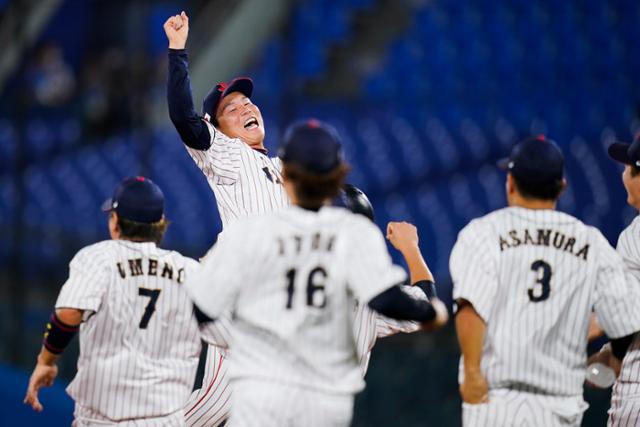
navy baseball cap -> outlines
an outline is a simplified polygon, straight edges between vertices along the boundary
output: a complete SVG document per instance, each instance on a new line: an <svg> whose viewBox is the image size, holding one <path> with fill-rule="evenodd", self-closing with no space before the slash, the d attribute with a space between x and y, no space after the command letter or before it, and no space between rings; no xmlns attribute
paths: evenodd
<svg viewBox="0 0 640 427"><path fill-rule="evenodd" d="M118 186L115 190L112 198L106 200L101 207L104 212L115 211L119 217L128 220L143 223L153 223L161 220L164 212L164 196L161 190L154 182L147 178L141 176L125 178Z"/></svg>
<svg viewBox="0 0 640 427"><path fill-rule="evenodd" d="M341 163L343 158L341 144L337 132L332 126L314 119L293 123L285 132L284 143L280 148L278 154L281 160L285 163L297 164L305 170L310 172L322 174L331 171Z"/></svg>
<svg viewBox="0 0 640 427"><path fill-rule="evenodd" d="M564 175L564 157L561 150L555 142L542 135L534 137L530 137L516 144L508 158L501 159L498 163L498 167L509 172L517 179L524 182L539 184L550 183L558 180L562 180Z"/></svg>
<svg viewBox="0 0 640 427"><path fill-rule="evenodd" d="M250 98L253 91L253 82L250 78L244 77L238 77L227 83L223 82L216 84L206 96L203 101L203 114L206 120L215 120L217 107L222 99L231 93L235 92L239 92Z"/></svg>
<svg viewBox="0 0 640 427"><path fill-rule="evenodd" d="M608 154L612 159L624 164L640 167L640 132L631 144L622 142L615 142L608 147Z"/></svg>

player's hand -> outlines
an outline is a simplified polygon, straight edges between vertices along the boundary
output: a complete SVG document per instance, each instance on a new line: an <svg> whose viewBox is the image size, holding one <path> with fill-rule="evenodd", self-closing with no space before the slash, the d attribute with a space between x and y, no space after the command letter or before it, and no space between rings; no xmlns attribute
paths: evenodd
<svg viewBox="0 0 640 427"><path fill-rule="evenodd" d="M386 237L397 250L403 253L408 250L417 249L419 241L417 230L415 226L406 222L388 222Z"/></svg>
<svg viewBox="0 0 640 427"><path fill-rule="evenodd" d="M587 365L590 365L594 363L600 363L604 365L609 367L614 370L616 377L618 377L620 373L622 365L622 361L615 357L612 352L610 344L605 344L600 350L589 357L587 361Z"/></svg>
<svg viewBox="0 0 640 427"><path fill-rule="evenodd" d="M469 372L465 371L465 377L464 381L460 386L460 393L462 398L465 403L474 404L479 404L488 402L488 386L486 380L480 371L474 372Z"/></svg>
<svg viewBox="0 0 640 427"><path fill-rule="evenodd" d="M163 26L166 35L169 41L169 48L174 49L185 49L189 28L189 18L183 10L181 14L169 17Z"/></svg>
<svg viewBox="0 0 640 427"><path fill-rule="evenodd" d="M27 392L23 403L30 405L36 412L42 412L43 407L38 398L38 394L40 389L45 386L48 387L52 386L58 373L58 368L56 364L45 364L38 361L29 381Z"/></svg>
<svg viewBox="0 0 640 427"><path fill-rule="evenodd" d="M440 328L446 324L449 318L448 310L444 303L435 297L431 302L431 303L436 313L435 319L422 325L422 329L428 331L432 331Z"/></svg>

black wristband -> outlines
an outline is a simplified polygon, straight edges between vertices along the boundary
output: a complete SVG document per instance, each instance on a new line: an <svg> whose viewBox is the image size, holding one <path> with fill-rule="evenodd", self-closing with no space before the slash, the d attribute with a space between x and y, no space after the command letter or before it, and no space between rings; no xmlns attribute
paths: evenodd
<svg viewBox="0 0 640 427"><path fill-rule="evenodd" d="M62 353L79 330L79 325L72 326L66 324L59 319L54 310L46 327L44 335L43 346L50 352L57 355Z"/></svg>
<svg viewBox="0 0 640 427"><path fill-rule="evenodd" d="M437 294L434 282L429 280L422 280L415 282L413 285L421 289L429 300L433 300L432 299L437 297Z"/></svg>

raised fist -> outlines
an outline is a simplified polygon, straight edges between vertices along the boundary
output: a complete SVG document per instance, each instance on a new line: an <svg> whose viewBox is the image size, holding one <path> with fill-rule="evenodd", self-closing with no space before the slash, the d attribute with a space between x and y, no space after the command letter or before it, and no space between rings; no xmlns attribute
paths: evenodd
<svg viewBox="0 0 640 427"><path fill-rule="evenodd" d="M404 253L406 250L417 247L419 241L416 227L410 223L404 222L389 222L387 226L387 238L397 250Z"/></svg>
<svg viewBox="0 0 640 427"><path fill-rule="evenodd" d="M181 14L169 17L163 26L166 35L169 41L169 48L174 49L185 49L189 28L189 18L183 10Z"/></svg>

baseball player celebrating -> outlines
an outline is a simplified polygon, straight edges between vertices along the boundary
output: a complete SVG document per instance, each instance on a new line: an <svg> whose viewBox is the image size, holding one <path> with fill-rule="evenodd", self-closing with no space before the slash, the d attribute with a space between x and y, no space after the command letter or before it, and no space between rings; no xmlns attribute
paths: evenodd
<svg viewBox="0 0 640 427"><path fill-rule="evenodd" d="M25 401L37 411L44 409L38 398L39 388L52 385L57 373L56 361L77 332L81 335L77 374L67 389L76 404L74 413L76 426L110 425L184 426L183 408L192 388L201 346L198 326L191 302L184 289L184 281L198 266L197 262L178 253L161 249L157 245L163 237L167 224L164 215L164 197L159 187L143 176L125 179L117 188L105 207L109 212L109 230L112 240L104 241L86 247L77 253L71 262L69 277L62 287L46 330L42 348L28 386Z"/></svg>
<svg viewBox="0 0 640 427"><path fill-rule="evenodd" d="M251 102L253 84L250 78L237 78L228 83L217 83L203 101L203 115L199 115L194 108L190 85L186 47L189 28L189 17L184 12L169 18L163 26L169 42L169 71L167 91L170 117L194 162L203 173L214 193L223 228L239 218L276 211L288 205L289 201L282 185L280 158L268 156L263 143L265 135L264 124L259 108ZM228 404L230 393L227 380L226 353L218 347L209 346L202 387L193 393L185 409L188 425L194 427L219 425L228 415ZM224 326L218 329L226 330Z"/></svg>
<svg viewBox="0 0 640 427"><path fill-rule="evenodd" d="M609 413L608 425L613 427L622 426L634 426L640 424L640 334L634 334L628 341L629 348L623 360L621 371L617 359L608 358L609 363L619 370L620 374L613 388L611 406ZM627 201L630 206L640 210L640 135L637 135L632 144L622 143L613 143L608 150L610 157L625 165L622 180L628 196ZM630 283L637 288L640 284L640 248L637 242L640 231L640 218L636 217L632 223L620 234L617 245L617 251L621 256L628 270Z"/></svg>
<svg viewBox="0 0 640 427"><path fill-rule="evenodd" d="M638 299L632 297L626 280L623 261L597 229L587 226L572 216L555 211L556 202L566 183L563 178L564 162L563 155L555 143L542 137L528 139L516 145L509 158L499 164L507 170L506 191L509 206L472 221L460 232L450 258L450 268L454 286L453 295L458 306L455 323L462 354L459 377L463 406L463 425L468 426L579 426L586 406L582 396L586 364L587 333L590 315L593 309L607 334L613 338L614 354L622 358L629 335L640 329L640 314L637 309Z"/></svg>
<svg viewBox="0 0 640 427"><path fill-rule="evenodd" d="M283 183L294 205L282 212L239 221L229 226L204 263L201 272L186 285L196 305L204 314L214 319L230 309L234 312L232 341L233 361L231 367L233 390L230 426L348 426L351 418L354 394L364 386L358 363L352 326L354 298L386 316L442 325L447 312L441 302L415 301L393 284L402 283L406 276L402 269L392 264L380 232L370 221L343 209L323 206L338 192L347 170L341 159L341 149L335 133L320 123L313 121L295 127L288 133L281 154L283 162ZM255 267L250 270L245 267L248 258Z"/></svg>
<svg viewBox="0 0 640 427"><path fill-rule="evenodd" d="M268 157L263 143L265 135L264 125L260 110L251 101L253 82L248 78L237 78L228 83L218 83L205 98L203 104L203 117L194 110L189 78L187 54L185 48L188 35L189 23L187 15L183 12L179 15L170 17L164 24L164 29L169 41L169 75L167 92L170 117L194 161L206 177L216 199L223 226L236 219L251 215L269 213L288 205L288 200L282 184L280 159Z"/></svg>

